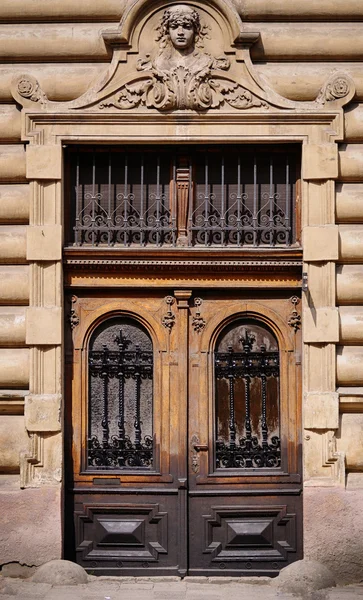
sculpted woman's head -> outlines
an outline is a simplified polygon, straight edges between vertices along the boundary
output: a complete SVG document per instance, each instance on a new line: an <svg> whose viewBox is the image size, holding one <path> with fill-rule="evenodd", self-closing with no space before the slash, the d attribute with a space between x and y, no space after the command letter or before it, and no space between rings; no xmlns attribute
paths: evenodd
<svg viewBox="0 0 363 600"><path fill-rule="evenodd" d="M170 38L172 45L177 49L182 51L194 48L195 38L199 35L201 28L200 17L197 11L187 5L180 4L167 9L164 13L160 29L161 37L164 38Z"/></svg>

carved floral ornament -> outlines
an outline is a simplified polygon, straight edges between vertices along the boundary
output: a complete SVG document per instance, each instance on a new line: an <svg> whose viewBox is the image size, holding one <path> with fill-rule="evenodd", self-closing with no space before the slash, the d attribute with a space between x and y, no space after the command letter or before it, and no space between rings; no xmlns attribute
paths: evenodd
<svg viewBox="0 0 363 600"><path fill-rule="evenodd" d="M77 100L61 103L49 101L39 84L31 75L22 75L13 81L13 97L25 107L37 107L52 112L84 109L91 112L113 112L135 110L156 110L162 112L181 110L203 111L219 109L266 111L280 109L290 110L325 109L328 104L334 109L342 107L351 100L355 92L354 83L346 73L334 73L323 86L316 100L312 102L293 102L280 96L260 80L250 60L249 48L259 35L244 31L240 18L229 10L229 18L235 20L230 29L241 31L235 40L223 40L223 50L220 43L221 33L217 28L217 23L226 18L219 13L211 17L211 9L198 3L165 5L156 12L152 10L155 1L136 0L124 17L117 32L104 32L104 39L114 47L114 56L107 75L103 75L98 83ZM145 19L139 28L129 24L133 8L136 4L140 5L139 13L133 15L133 19ZM214 0L210 4L222 5L225 0ZM136 29L140 38L130 39L135 35ZM145 17L145 8L150 12Z"/></svg>

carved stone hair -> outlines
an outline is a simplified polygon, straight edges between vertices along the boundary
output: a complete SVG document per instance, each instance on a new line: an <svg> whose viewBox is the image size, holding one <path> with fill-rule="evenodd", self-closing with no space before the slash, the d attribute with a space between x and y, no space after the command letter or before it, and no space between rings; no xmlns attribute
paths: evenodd
<svg viewBox="0 0 363 600"><path fill-rule="evenodd" d="M172 23L176 21L180 21L184 23L192 24L196 36L199 36L202 28L199 13L194 9L186 5L180 4L165 10L160 24L157 28L158 34L157 41L161 41L163 46L169 38L169 30Z"/></svg>

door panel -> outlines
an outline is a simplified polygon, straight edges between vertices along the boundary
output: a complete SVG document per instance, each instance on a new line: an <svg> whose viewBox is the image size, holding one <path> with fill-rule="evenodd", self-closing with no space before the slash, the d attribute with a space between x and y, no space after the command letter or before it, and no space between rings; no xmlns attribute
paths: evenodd
<svg viewBox="0 0 363 600"><path fill-rule="evenodd" d="M299 431L300 407L300 368L296 363L296 333L287 323L292 307L287 298L265 299L260 297L246 302L236 299L207 294L199 309L205 323L202 331L190 324L190 369L189 410L190 452L189 481L189 573L196 575L276 574L283 566L302 557L301 485ZM234 459L226 468L222 466L218 448L222 433L224 447Z"/></svg>
<svg viewBox="0 0 363 600"><path fill-rule="evenodd" d="M73 310L77 313L79 324L68 336L67 366L68 412L67 438L73 440L67 459L67 495L69 543L69 556L94 573L134 575L147 571L149 575L172 574L234 575L253 574L274 575L288 563L301 558L302 548L300 426L300 366L295 364L300 334L287 325L292 306L287 295L244 297L242 292L197 291L182 289L124 293L122 299L113 296L93 297L90 293L73 297Z"/></svg>

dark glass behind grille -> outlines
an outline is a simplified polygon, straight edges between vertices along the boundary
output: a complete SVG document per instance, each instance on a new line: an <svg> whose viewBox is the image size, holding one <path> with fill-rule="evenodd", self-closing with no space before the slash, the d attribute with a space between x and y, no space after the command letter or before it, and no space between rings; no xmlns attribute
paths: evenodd
<svg viewBox="0 0 363 600"><path fill-rule="evenodd" d="M152 342L147 332L135 320L119 317L107 321L99 326L92 337L88 356L89 392L88 443L87 466L92 469L150 469L153 464L153 355Z"/></svg>
<svg viewBox="0 0 363 600"><path fill-rule="evenodd" d="M215 353L216 434L216 467L233 469L270 468L280 467L281 459L279 413L279 354L277 341L272 333L261 324L251 320L244 320L230 324L221 334L218 340Z"/></svg>
<svg viewBox="0 0 363 600"><path fill-rule="evenodd" d="M295 205L298 164L298 151L296 147L279 147L256 146L197 148L178 148L164 146L160 149L151 147L131 148L73 148L69 150L70 176L70 216L69 243L78 246L124 247L145 246L171 247L178 245L177 179L179 165L190 164L189 208L187 217L188 245L196 247L215 246L238 247L248 246L287 247L296 242L296 222Z"/></svg>

